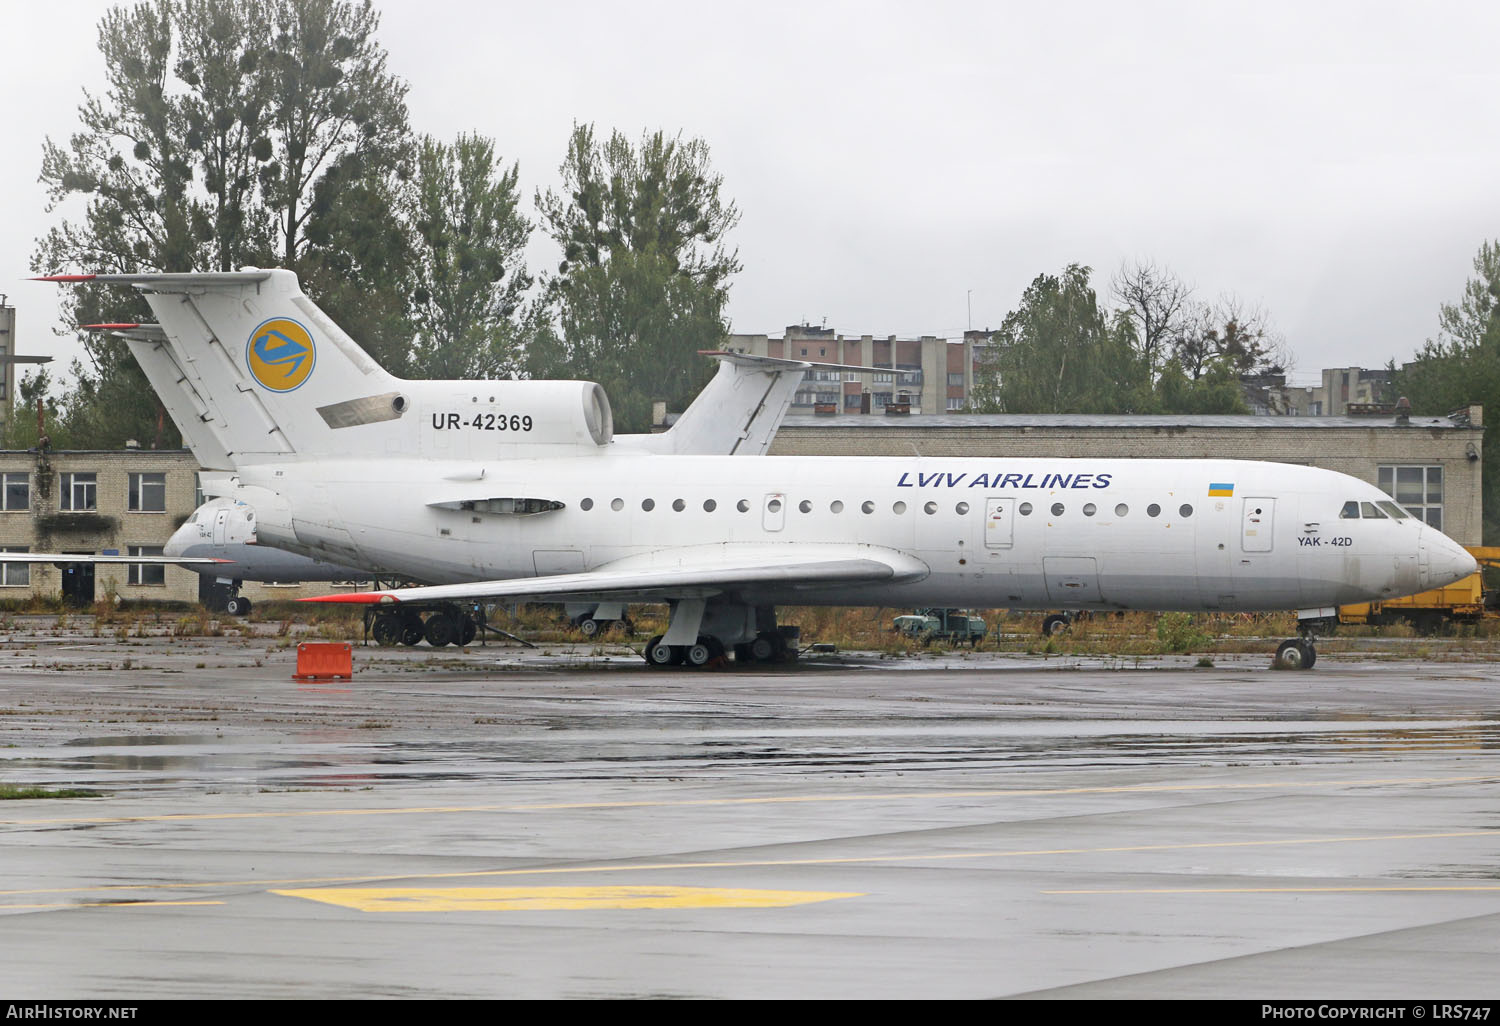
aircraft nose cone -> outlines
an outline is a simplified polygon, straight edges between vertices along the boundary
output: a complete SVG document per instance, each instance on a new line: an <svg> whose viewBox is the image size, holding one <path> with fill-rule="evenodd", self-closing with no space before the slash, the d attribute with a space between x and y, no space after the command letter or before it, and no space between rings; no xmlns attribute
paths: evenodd
<svg viewBox="0 0 1500 1026"><path fill-rule="evenodd" d="M1430 530L1427 541L1428 549L1428 561L1423 581L1423 590L1446 586L1471 575L1479 569L1474 557L1460 545L1435 530Z"/></svg>
<svg viewBox="0 0 1500 1026"><path fill-rule="evenodd" d="M163 555L170 557L184 557L190 541L187 530L194 525L184 523L169 539L163 547Z"/></svg>

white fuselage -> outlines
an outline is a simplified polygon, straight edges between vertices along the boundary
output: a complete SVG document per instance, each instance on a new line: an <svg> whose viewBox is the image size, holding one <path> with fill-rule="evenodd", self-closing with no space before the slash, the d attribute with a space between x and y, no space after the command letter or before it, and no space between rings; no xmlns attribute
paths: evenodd
<svg viewBox="0 0 1500 1026"><path fill-rule="evenodd" d="M252 506L221 496L205 502L174 533L162 549L165 556L224 560L220 565L192 564L188 569L224 581L256 581L265 582L358 580L370 578L369 571L300 554L270 545L256 544L255 514Z"/></svg>
<svg viewBox="0 0 1500 1026"><path fill-rule="evenodd" d="M612 453L606 447L583 455L486 463L357 459L245 466L237 473L242 497L256 508L260 543L430 582L455 583L577 573L660 554L663 567L713 548L779 546L792 553L856 545L920 560L927 573L898 583L831 586L758 585L734 595L748 604L821 604L1241 611L1321 608L1414 593L1472 573L1474 560L1450 538L1410 517L1340 518L1348 501L1393 506L1388 495L1352 477L1315 468L1249 461L1034 459L660 456ZM489 500L512 498L560 504L544 513L494 512Z"/></svg>

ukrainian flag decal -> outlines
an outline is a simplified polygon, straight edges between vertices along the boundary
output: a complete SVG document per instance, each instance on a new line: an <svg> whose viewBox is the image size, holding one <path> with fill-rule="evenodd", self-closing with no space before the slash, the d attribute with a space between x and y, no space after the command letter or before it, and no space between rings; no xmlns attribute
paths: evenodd
<svg viewBox="0 0 1500 1026"><path fill-rule="evenodd" d="M264 322L252 332L246 346L246 362L251 375L262 386L274 392L288 392L301 386L311 374L316 361L315 345L309 331L298 322L285 318L274 318Z"/></svg>
<svg viewBox="0 0 1500 1026"><path fill-rule="evenodd" d="M1208 495L1211 497L1232 497L1234 487L1233 483L1210 483L1208 487Z"/></svg>

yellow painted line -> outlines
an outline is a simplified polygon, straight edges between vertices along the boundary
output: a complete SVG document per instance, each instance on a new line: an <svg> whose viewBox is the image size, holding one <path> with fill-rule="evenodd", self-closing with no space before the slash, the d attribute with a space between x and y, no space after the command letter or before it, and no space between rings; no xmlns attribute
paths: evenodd
<svg viewBox="0 0 1500 1026"><path fill-rule="evenodd" d="M311 900L369 912L560 911L646 909L773 908L864 896L859 892L824 892L669 886L626 885L591 887L394 888L364 888L301 890L276 890L274 894Z"/></svg>
<svg viewBox="0 0 1500 1026"><path fill-rule="evenodd" d="M1021 798L1083 795L1240 792L1326 788L1372 787L1500 782L1500 775L1380 778L1318 781L1276 781L1249 783L1159 784L1041 789L1009 789L833 795L801 795L711 799L681 799L415 807L166 814L150 816L60 817L28 819L0 818L0 826L32 827L66 825L90 825L363 816L421 815L654 808L680 808L816 803L901 802L981 798Z"/></svg>
<svg viewBox="0 0 1500 1026"><path fill-rule="evenodd" d="M1303 887L1190 888L1098 889L1047 890L1040 893L1057 895L1074 894L1100 895L1221 894L1243 893L1250 894L1283 893L1395 893L1418 892L1500 892L1500 885L1415 885L1411 886L1339 886Z"/></svg>
<svg viewBox="0 0 1500 1026"><path fill-rule="evenodd" d="M56 888L0 890L0 896L63 893L90 893L141 890L308 886L368 883L397 879L469 879L514 876L570 875L632 872L878 864L893 865L964 860L1248 848L1276 848L1293 846L1500 836L1497 830L1460 831L1215 842L1169 843L1106 847L992 850L839 857L646 863L619 862L614 864L465 871L444 873L388 873L375 875L292 879L242 880L171 884L167 883L125 884Z"/></svg>

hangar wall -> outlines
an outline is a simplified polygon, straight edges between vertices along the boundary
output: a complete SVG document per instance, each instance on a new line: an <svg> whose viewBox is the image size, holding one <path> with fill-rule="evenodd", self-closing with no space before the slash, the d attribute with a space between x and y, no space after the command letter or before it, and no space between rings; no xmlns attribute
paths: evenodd
<svg viewBox="0 0 1500 1026"><path fill-rule="evenodd" d="M1447 417L1352 417L1033 415L988 415L789 417L771 447L771 455L843 455L1005 457L1196 458L1252 459L1315 466L1341 472L1384 488L1462 544L1477 545L1482 541L1481 461L1483 438L1482 407L1472 406Z"/></svg>

